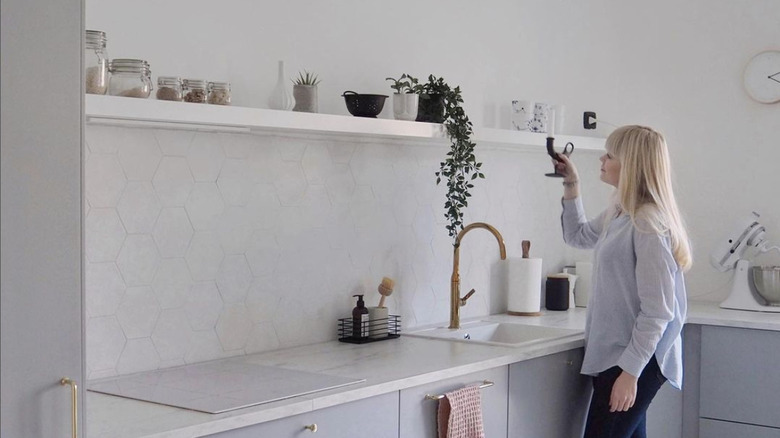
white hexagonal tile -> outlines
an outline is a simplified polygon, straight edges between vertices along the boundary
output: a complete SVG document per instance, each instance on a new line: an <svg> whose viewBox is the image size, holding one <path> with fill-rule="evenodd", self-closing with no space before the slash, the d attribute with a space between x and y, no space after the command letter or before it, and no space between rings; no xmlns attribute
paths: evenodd
<svg viewBox="0 0 780 438"><path fill-rule="evenodd" d="M138 181L148 181L152 179L161 160L162 156L156 139L152 133L146 130L133 130L132 133L125 138L119 143L118 150L118 157L128 179Z"/></svg>
<svg viewBox="0 0 780 438"><path fill-rule="evenodd" d="M231 304L224 307L216 326L216 332L225 351L241 349L245 347L250 334L253 328L253 324L243 303L239 304Z"/></svg>
<svg viewBox="0 0 780 438"><path fill-rule="evenodd" d="M229 207L217 221L217 233L223 249L226 254L243 254L249 246L253 231L253 227L251 223L249 215L243 207Z"/></svg>
<svg viewBox="0 0 780 438"><path fill-rule="evenodd" d="M196 182L216 182L225 159L225 154L221 144L221 140L217 134L201 133L197 133L194 138L188 152L187 158L194 178Z"/></svg>
<svg viewBox="0 0 780 438"><path fill-rule="evenodd" d="M301 161L301 163L306 179L309 184L324 184L327 178L335 172L336 168L325 145L309 145L306 149Z"/></svg>
<svg viewBox="0 0 780 438"><path fill-rule="evenodd" d="M192 343L184 358L187 364L196 363L228 357L231 355L224 351L217 335L214 329L194 332ZM232 355L244 353L242 351L236 351Z"/></svg>
<svg viewBox="0 0 780 438"><path fill-rule="evenodd" d="M243 159L227 159L224 164L217 180L217 184L220 191L226 204L240 206L246 205L254 187L254 182L252 176L249 172L249 164L247 160Z"/></svg>
<svg viewBox="0 0 780 438"><path fill-rule="evenodd" d="M296 205L301 202L305 194L307 185L307 181L299 162L296 161L292 162L282 161L275 171L277 176L273 182L279 200L282 206L291 206Z"/></svg>
<svg viewBox="0 0 780 438"><path fill-rule="evenodd" d="M95 154L91 154L85 164L85 174L84 178L86 195L91 207L95 208L106 207L116 207L127 181L123 170L116 156L115 155Z"/></svg>
<svg viewBox="0 0 780 438"><path fill-rule="evenodd" d="M99 154L113 154L117 152L116 127L94 125L88 124L85 128L85 142L92 153Z"/></svg>
<svg viewBox="0 0 780 438"><path fill-rule="evenodd" d="M216 228L217 222L224 210L225 206L221 195L215 183L196 183L193 188L187 201L185 207L193 227L196 231L211 230Z"/></svg>
<svg viewBox="0 0 780 438"><path fill-rule="evenodd" d="M184 257L189 246L194 232L187 214L183 208L165 208L161 212L153 230L153 236L162 257Z"/></svg>
<svg viewBox="0 0 780 438"><path fill-rule="evenodd" d="M243 254L237 255L227 255L223 261L216 280L217 285L224 303L243 303L247 295L247 291L253 280L252 274Z"/></svg>
<svg viewBox="0 0 780 438"><path fill-rule="evenodd" d="M117 368L118 373L123 375L158 369L160 365L160 359L158 354L151 339L147 338L133 339L128 340L124 350L118 361Z"/></svg>
<svg viewBox="0 0 780 438"><path fill-rule="evenodd" d="M161 206L151 182L129 182L126 187L118 204L117 209L121 219L128 233L151 233L158 215L161 209Z"/></svg>
<svg viewBox="0 0 780 438"><path fill-rule="evenodd" d="M253 236L251 243L245 254L251 270L254 276L261 276L268 275L274 272L280 256L280 249L274 236L267 232L261 231L257 231Z"/></svg>
<svg viewBox="0 0 780 438"><path fill-rule="evenodd" d="M183 359L190 347L190 343L192 335L192 328L190 327L186 313L183 309L167 309L161 311L156 324L151 338L162 361L170 361L178 359Z"/></svg>
<svg viewBox="0 0 780 438"><path fill-rule="evenodd" d="M222 143L227 158L238 158L243 159L248 158L252 149L258 147L257 140L254 135L238 134L222 134Z"/></svg>
<svg viewBox="0 0 780 438"><path fill-rule="evenodd" d="M126 338L130 339L147 337L151 336L153 330L160 311L160 306L151 287L144 286L142 287L132 287L127 289L123 300L116 313L117 318L125 334Z"/></svg>
<svg viewBox="0 0 780 438"><path fill-rule="evenodd" d="M277 312L281 300L280 296L287 292L284 288L286 282L275 276L267 276L263 277L255 277L248 291L245 301L245 305L250 316L254 323L268 322L272 321Z"/></svg>
<svg viewBox="0 0 780 438"><path fill-rule="evenodd" d="M87 258L90 262L115 262L126 236L125 230L115 209L92 208L85 220L85 250Z"/></svg>
<svg viewBox="0 0 780 438"><path fill-rule="evenodd" d="M248 200L245 208L253 227L266 230L276 228L278 221L281 205L276 195L274 186L270 184L256 184L253 188Z"/></svg>
<svg viewBox="0 0 780 438"><path fill-rule="evenodd" d="M326 177L324 183L331 203L336 204L346 204L350 203L354 194L356 186L353 176L348 165L335 165L333 172Z"/></svg>
<svg viewBox="0 0 780 438"><path fill-rule="evenodd" d="M255 325L249 335L245 349L247 354L257 353L265 351L270 351L280 348L280 343L276 331L272 322L263 322Z"/></svg>
<svg viewBox="0 0 780 438"><path fill-rule="evenodd" d="M327 147L329 152L332 160L335 164L349 164L349 163L354 152L358 144L347 142L334 141L336 142L328 142Z"/></svg>
<svg viewBox="0 0 780 438"><path fill-rule="evenodd" d="M185 257L188 266L194 280L200 281L209 280L214 280L221 264L224 255L216 233L212 232L196 232L193 236L190 246Z"/></svg>
<svg viewBox="0 0 780 438"><path fill-rule="evenodd" d="M85 265L85 293L87 314L92 317L112 315L115 313L121 302L126 288L125 284L115 263L111 262L107 263L91 263L87 262Z"/></svg>
<svg viewBox="0 0 780 438"><path fill-rule="evenodd" d="M203 282L199 283L195 283L191 289L184 308L191 327L195 330L205 330L214 328L223 306L222 300L216 285L214 282Z"/></svg>
<svg viewBox="0 0 780 438"><path fill-rule="evenodd" d="M153 290L162 309L167 309L181 307L186 303L186 299L192 286L192 280L188 266L183 258L174 258L172 259L162 259L152 284Z"/></svg>
<svg viewBox="0 0 780 438"><path fill-rule="evenodd" d="M186 158L172 157L163 157L153 179L153 184L160 200L163 206L170 207L179 206L183 206L188 198L194 184L194 180Z"/></svg>
<svg viewBox="0 0 780 438"><path fill-rule="evenodd" d="M86 351L88 366L94 371L104 370L115 368L120 355L124 348L126 340L121 328L115 317L111 316L99 317L88 318L86 330Z"/></svg>
<svg viewBox="0 0 780 438"><path fill-rule="evenodd" d="M195 132L186 130L165 130L160 129L152 131L164 156L175 156L186 157L195 134Z"/></svg>
<svg viewBox="0 0 780 438"><path fill-rule="evenodd" d="M158 250L151 236L149 235L128 235L117 259L117 264L128 286L142 286L151 284L160 261Z"/></svg>
<svg viewBox="0 0 780 438"><path fill-rule="evenodd" d="M313 143L317 143L301 138L296 138L274 137L271 142L283 161L300 162L308 144Z"/></svg>

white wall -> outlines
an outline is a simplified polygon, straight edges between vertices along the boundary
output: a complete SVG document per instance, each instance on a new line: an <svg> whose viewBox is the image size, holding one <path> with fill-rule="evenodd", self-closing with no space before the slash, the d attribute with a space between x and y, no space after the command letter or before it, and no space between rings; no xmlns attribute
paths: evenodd
<svg viewBox="0 0 780 438"><path fill-rule="evenodd" d="M477 126L508 128L508 103L517 98L566 104L565 133L605 136L610 131L604 124L595 132L579 128L582 109L596 110L600 117L612 123L646 123L665 132L673 155L679 199L689 223L697 261L687 280L691 297L717 300L722 299L731 274L718 274L708 265L709 251L734 220L753 209L763 214L770 239L780 242L780 205L777 201L780 122L780 105L761 105L750 101L741 88L741 70L754 53L780 44L780 4L771 0L749 1L627 2L608 0L583 2L503 1L399 1L379 6L377 2L251 1L230 0L215 4L207 1L133 2L107 0L87 2L87 28L107 31L110 57L140 57L149 60L154 74L232 81L235 105L263 107L276 81L276 60L286 60L288 77L304 68L320 74L320 112L347 115L340 93L348 89L360 92L391 93L385 78L407 72L422 78L431 72L463 87L468 113ZM556 195L548 199L553 205L540 204L547 195L533 193L534 203L523 210L522 220L533 219L533 225L540 235L557 236ZM595 182L598 165L595 153L575 154L583 175ZM520 154L507 162L527 171L546 165L544 156ZM594 215L608 190L591 183L585 200ZM583 258L587 255L555 245L549 256L560 262ZM488 175L487 188L516 171L506 167ZM472 214L494 220L491 211L478 211L476 199ZM540 178L522 188L547 187L548 181ZM760 262L780 264L780 257L763 255ZM436 191L423 180L417 189ZM366 271L354 275L362 283ZM388 106L380 117L390 117ZM482 202L491 203L489 193Z"/></svg>

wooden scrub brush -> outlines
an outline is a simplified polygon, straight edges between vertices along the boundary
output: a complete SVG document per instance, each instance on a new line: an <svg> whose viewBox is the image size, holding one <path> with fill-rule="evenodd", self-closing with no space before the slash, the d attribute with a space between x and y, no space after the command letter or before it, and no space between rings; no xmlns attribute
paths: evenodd
<svg viewBox="0 0 780 438"><path fill-rule="evenodd" d="M384 276L381 283L378 287L378 292L382 295L380 299L378 307L384 307L385 299L386 297L391 295L393 291L394 284L394 280Z"/></svg>

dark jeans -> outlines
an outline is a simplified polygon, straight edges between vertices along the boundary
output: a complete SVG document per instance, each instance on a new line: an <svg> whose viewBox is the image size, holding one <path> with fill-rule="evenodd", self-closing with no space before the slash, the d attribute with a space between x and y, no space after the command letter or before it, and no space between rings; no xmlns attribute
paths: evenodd
<svg viewBox="0 0 780 438"><path fill-rule="evenodd" d="M646 438L646 412L652 400L666 379L661 373L660 368L654 356L642 372L638 380L636 400L634 405L626 412L610 412L609 402L613 384L623 370L616 366L605 371L593 378L594 391L592 397L587 419L584 438Z"/></svg>

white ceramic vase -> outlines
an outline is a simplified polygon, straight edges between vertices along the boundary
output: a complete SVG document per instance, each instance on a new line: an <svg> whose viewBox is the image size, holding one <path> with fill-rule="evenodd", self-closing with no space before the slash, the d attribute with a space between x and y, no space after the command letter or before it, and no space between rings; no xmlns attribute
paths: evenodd
<svg viewBox="0 0 780 438"><path fill-rule="evenodd" d="M419 95L415 93L408 94L406 93L395 93L393 96L393 113L395 119L400 120L414 121L417 117L419 105Z"/></svg>
<svg viewBox="0 0 780 438"><path fill-rule="evenodd" d="M295 105L295 100L288 88L286 84L284 69L284 61L278 61L278 79L275 87L268 102L269 108L273 109L290 111Z"/></svg>

